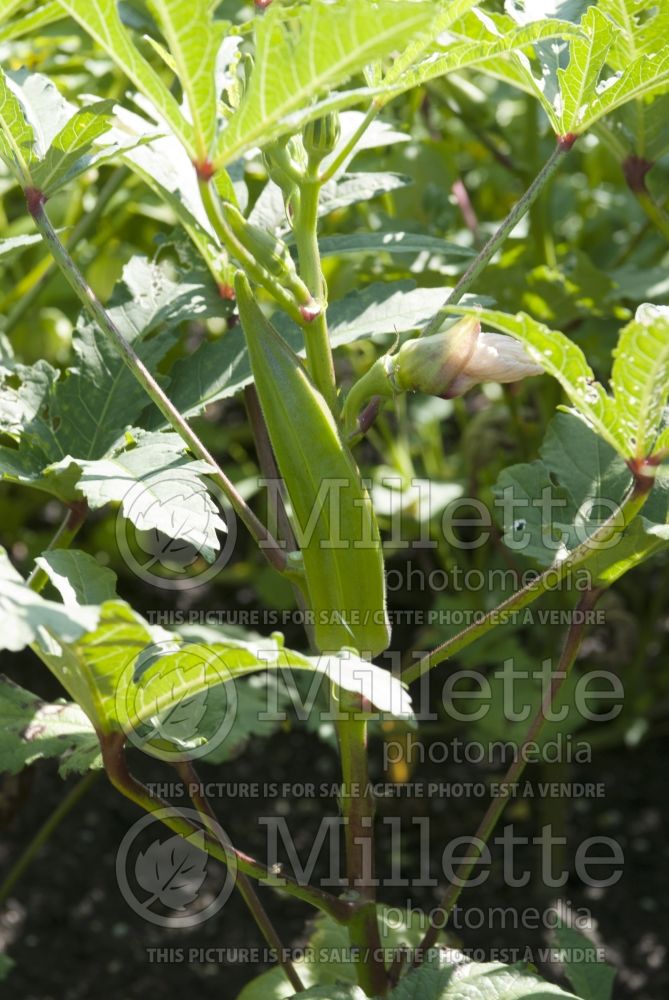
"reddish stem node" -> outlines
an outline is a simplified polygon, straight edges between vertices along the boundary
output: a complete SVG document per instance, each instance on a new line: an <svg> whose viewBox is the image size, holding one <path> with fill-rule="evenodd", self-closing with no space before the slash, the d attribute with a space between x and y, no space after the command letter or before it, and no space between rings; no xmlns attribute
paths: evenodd
<svg viewBox="0 0 669 1000"><path fill-rule="evenodd" d="M559 149L564 152L568 152L572 147L578 138L577 134L570 132L556 136Z"/></svg>
<svg viewBox="0 0 669 1000"><path fill-rule="evenodd" d="M218 282L218 288L219 294L221 298L227 301L235 301L235 293L234 288L230 285L224 282Z"/></svg>
<svg viewBox="0 0 669 1000"><path fill-rule="evenodd" d="M31 216L35 217L45 203L47 199L46 195L39 189L31 187L27 187L24 192L28 210Z"/></svg>
<svg viewBox="0 0 669 1000"><path fill-rule="evenodd" d="M633 193L637 194L646 193L646 189L645 177L654 164L642 157L631 154L623 161L622 166L623 173L627 184L629 188Z"/></svg>
<svg viewBox="0 0 669 1000"><path fill-rule="evenodd" d="M655 470L662 461L656 456L650 456L645 458L636 457L628 460L627 465L635 481L635 490L638 495L642 495L650 492L655 484Z"/></svg>
<svg viewBox="0 0 669 1000"><path fill-rule="evenodd" d="M203 161L192 161L195 168L198 179L206 183L210 181L216 172L216 169L214 165L210 160L207 159Z"/></svg>
<svg viewBox="0 0 669 1000"><path fill-rule="evenodd" d="M310 323L319 316L322 310L320 305L316 301L312 301L312 303L305 305L300 305L299 310L300 313L305 322Z"/></svg>

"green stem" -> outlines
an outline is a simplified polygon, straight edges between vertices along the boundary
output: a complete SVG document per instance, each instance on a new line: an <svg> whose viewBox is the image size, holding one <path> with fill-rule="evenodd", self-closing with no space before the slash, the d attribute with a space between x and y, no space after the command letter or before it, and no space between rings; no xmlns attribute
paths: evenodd
<svg viewBox="0 0 669 1000"><path fill-rule="evenodd" d="M669 241L669 215L662 206L655 201L648 190L634 192L638 202L648 218L659 232Z"/></svg>
<svg viewBox="0 0 669 1000"><path fill-rule="evenodd" d="M205 210L217 236L229 252L243 268L248 277L264 288L289 316L300 326L305 325L305 320L295 299L288 293L277 279L258 263L251 253L243 246L226 221L221 211L218 195L212 181L199 179L199 188Z"/></svg>
<svg viewBox="0 0 669 1000"><path fill-rule="evenodd" d="M80 218L72 230L70 236L65 245L69 253L94 229L112 197L120 188L129 176L129 169L123 166L116 169L109 177L97 196L94 206ZM52 260L46 267L43 260L36 266L28 277L29 288L21 294L19 300L9 314L3 331L8 334L29 310L51 280L58 269L56 263Z"/></svg>
<svg viewBox="0 0 669 1000"><path fill-rule="evenodd" d="M164 392L132 347L115 325L59 239L45 211L42 197L34 192L28 197L29 207L38 228L63 274L75 293L101 330L113 344L127 366L171 426L184 441L195 456L206 462L212 469L208 474L214 483L222 490L272 566L281 572L285 569L286 561L285 553L249 507L208 450Z"/></svg>
<svg viewBox="0 0 669 1000"><path fill-rule="evenodd" d="M411 683L442 662L462 650L500 624L506 614L521 610L543 595L548 589L563 580L568 574L581 567L600 546L609 543L614 535L624 530L644 505L654 482L642 479L635 481L620 507L588 539L578 546L561 562L547 569L544 573L490 611L479 620L466 628L402 671L402 681Z"/></svg>
<svg viewBox="0 0 669 1000"><path fill-rule="evenodd" d="M337 412L337 393L333 359L329 339L325 307L326 293L318 244L318 207L321 184L314 171L309 171L300 184L300 192L293 225L298 255L300 275L314 299L322 305L321 311L304 329L307 363L314 383L324 397L333 412Z"/></svg>
<svg viewBox="0 0 669 1000"><path fill-rule="evenodd" d="M528 211L537 197L557 170L565 154L569 152L575 140L574 136L559 137L555 148L541 170L495 232L486 243L449 294L441 307L422 331L420 336L429 336L438 333L442 325L449 315L448 309L459 302L468 291L511 232ZM352 445L366 434L369 428L375 422L382 400L375 396L367 405L358 419L357 429L349 435L349 440Z"/></svg>
<svg viewBox="0 0 669 1000"><path fill-rule="evenodd" d="M112 785L126 797L148 813L161 812L161 820L169 829L183 837L187 838L200 831L198 827L161 797L152 795L148 788L129 772L124 757L124 735L120 733L98 733L105 769ZM263 865L229 844L224 847L208 831L205 835L205 845L208 853L227 866L232 859L238 870L266 884L277 888L321 910L340 923L347 923L355 913L355 907L317 887L302 885L284 875L274 875Z"/></svg>
<svg viewBox="0 0 669 1000"><path fill-rule="evenodd" d="M79 780L51 813L14 864L0 887L0 904L5 902L13 888L30 865L61 822L71 811L86 793L100 773L99 771L90 771Z"/></svg>
<svg viewBox="0 0 669 1000"><path fill-rule="evenodd" d="M418 951L423 952L433 947L444 924L456 904L468 878L501 817L512 794L512 789L524 772L530 747L537 742L553 704L566 681L576 658L587 627L585 614L581 614L569 627L557 668L548 691L531 722L525 737L514 761L508 769L501 783L503 793L491 800L458 870L457 877L446 890L440 909L440 925L438 929L433 923L421 942ZM586 612L594 607L603 590L594 590L584 593L577 605L577 611Z"/></svg>
<svg viewBox="0 0 669 1000"><path fill-rule="evenodd" d="M458 303L469 290L510 233L527 212L537 197L557 170L564 156L571 148L574 139L559 137L555 148L541 170L495 232L486 243L477 256L470 264L445 301L443 306L432 318L422 332L421 336L429 336L437 333L448 315L444 308Z"/></svg>
<svg viewBox="0 0 669 1000"><path fill-rule="evenodd" d="M373 829L374 805L369 782L367 762L367 723L356 719L354 708L350 705L350 714L336 723L340 752L342 776L341 806L345 824L347 875L350 895L355 894L358 909L349 924L349 935L352 948L358 951L357 975L359 984L368 996L383 996L387 993L388 981L384 964L381 958L381 946L376 909L374 874L374 833Z"/></svg>
<svg viewBox="0 0 669 1000"><path fill-rule="evenodd" d="M305 990L291 960L286 957L287 953L280 938L255 890L254 886L246 875L237 871L235 885L252 915L266 942L277 953L277 959L293 989L300 993ZM216 838L223 849L229 852L231 845L220 836L218 820L208 799L204 793L197 773L191 762L180 762L176 768L188 790L191 799L211 835Z"/></svg>
<svg viewBox="0 0 669 1000"><path fill-rule="evenodd" d="M68 548L81 527L88 512L86 501L75 501L69 505L68 511L45 551L50 551L56 548ZM26 580L26 585L36 592L40 592L47 583L49 578L46 572L40 567L36 565Z"/></svg>

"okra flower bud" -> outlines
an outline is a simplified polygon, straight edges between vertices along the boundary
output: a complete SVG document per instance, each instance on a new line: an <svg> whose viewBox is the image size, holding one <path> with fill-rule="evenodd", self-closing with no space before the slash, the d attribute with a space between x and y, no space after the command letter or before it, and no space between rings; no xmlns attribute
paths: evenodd
<svg viewBox="0 0 669 1000"><path fill-rule="evenodd" d="M352 387L346 400L343 412L346 432L350 435L356 432L357 416L367 401L374 396L391 397L402 392L421 392L449 399L462 395L476 384L487 381L508 383L541 373L542 369L530 359L521 343L506 335L481 332L479 320L474 316L467 316L446 331L428 337L412 339L404 343L396 354L389 353L379 358L366 374Z"/></svg>
<svg viewBox="0 0 669 1000"><path fill-rule="evenodd" d="M320 162L335 149L341 133L339 116L337 112L330 112L322 117L311 121L304 128L302 137L304 148L312 162Z"/></svg>

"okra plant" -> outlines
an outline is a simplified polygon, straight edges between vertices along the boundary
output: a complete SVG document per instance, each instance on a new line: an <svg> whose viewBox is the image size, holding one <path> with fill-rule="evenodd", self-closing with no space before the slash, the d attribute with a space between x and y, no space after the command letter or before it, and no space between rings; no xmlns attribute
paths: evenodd
<svg viewBox="0 0 669 1000"><path fill-rule="evenodd" d="M245 986L242 997L534 998L552 996L607 1000L611 986L609 971L568 957L583 939L565 924L556 934L572 989L545 982L530 964L470 961L455 949L449 918L478 868L553 709L570 704L583 639L610 587L669 545L669 506L664 463L669 455L669 306L634 292L580 303L576 314L538 308L537 274L507 288L487 267L525 225L545 253L543 281L557 282L556 242L545 231L547 194L578 156L621 171L644 219L624 261L645 238L667 240L669 221L646 176L669 150L669 2L557 0L257 0L255 6L208 0L57 0L47 3L1 0L0 148L6 260L0 368L0 474L12 497L35 496L63 519L44 551L9 535L0 561L1 648L30 651L57 679L66 700L49 704L5 678L0 688L1 766L14 773L41 757L58 757L61 774L83 773L70 804L87 789L88 774L102 768L117 791L171 830L172 861L184 844L224 864L278 964ZM439 920L427 914L393 927L375 875L375 803L369 777L370 752L392 740L398 760L421 734L422 715L457 665L490 664L492 630L501 649L519 614L558 589L567 615L550 658L554 668L522 725L497 727L518 749L444 887ZM225 834L225 805L206 796L195 767L232 760L249 739L260 740L278 728L258 699L271 688L284 705L309 691L311 728L326 720L337 737L345 874L335 886L292 875L272 858L254 858ZM512 587L456 596L441 609L472 612L459 629L445 622L415 633L416 650L394 624L386 573L397 551L433 548L447 565L443 509L464 491L461 460L478 475L477 421L505 407L513 416L516 461L481 488L502 509L497 549L510 564L533 569ZM419 145L457 119L521 188L498 192L507 213L484 240L476 217L463 234L453 222L398 230L391 199L426 178L369 168L371 150L393 162L414 116ZM120 596L101 537L135 570L145 589L183 611L182 596L225 576L248 538L257 548L246 584L272 594L268 573L281 584L304 628L252 630L145 615ZM123 191L130 206L150 200L156 236L153 259L118 245L123 271L116 288L84 250L109 221ZM338 960L296 958L261 900L269 887L317 913L313 946L343 949ZM419 509L410 443L427 411L436 413L437 444L421 484L447 490L444 504L431 492L427 517ZM527 163L514 162L495 117L503 124L511 103L521 101L528 126ZM136 775L146 757L190 791L189 809L158 795ZM163 882L155 866L152 898L181 910L194 900L180 881L193 859ZM44 296L74 328L70 348L46 349ZM242 421L257 467L240 473L240 447L229 427ZM596 174L577 211L597 215ZM585 315L597 315L599 338L578 335ZM157 544L149 563L137 560L142 538ZM472 208L461 185L452 189L466 219ZM477 519L458 537L474 552ZM550 156L537 163L546 129L552 134ZM473 714L469 739L486 739ZM486 688L500 714L503 692ZM91 530L115 522L115 538Z"/></svg>

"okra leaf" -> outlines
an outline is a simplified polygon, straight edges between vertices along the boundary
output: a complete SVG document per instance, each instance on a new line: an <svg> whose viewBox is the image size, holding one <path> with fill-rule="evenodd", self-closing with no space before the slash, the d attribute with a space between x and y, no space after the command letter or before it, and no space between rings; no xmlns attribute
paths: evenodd
<svg viewBox="0 0 669 1000"><path fill-rule="evenodd" d="M37 696L15 684L4 675L0 675L0 759L3 771L15 774L39 759L54 758L59 759L59 772L62 777L102 767L99 743L96 733L88 717L77 704L60 700L49 704Z"/></svg>
<svg viewBox="0 0 669 1000"><path fill-rule="evenodd" d="M558 926L553 933L554 942L560 953L558 957L564 966L566 976L572 986L582 1000L610 1000L617 971L599 957L600 950L583 934L570 927Z"/></svg>
<svg viewBox="0 0 669 1000"><path fill-rule="evenodd" d="M591 430L582 420L571 414L558 414L550 424L537 462L512 466L502 472L494 488L504 530L503 541L513 552L535 560L544 568L559 563L579 545L587 541L600 526L618 510L632 483L632 477L624 461L609 444ZM651 494L641 513L624 531L605 546L595 549L586 566L593 580L607 585L669 543L669 479L660 470Z"/></svg>
<svg viewBox="0 0 669 1000"><path fill-rule="evenodd" d="M312 673L314 694L323 683L327 692L330 683L367 699L374 711L400 718L412 719L410 698L403 684L388 672L347 652L315 658L284 648L280 637L240 640L229 637L217 642L190 642L149 624L125 603L116 599L93 609L98 622L95 628L71 641L65 638L58 622L53 623L51 643L43 643L36 651L100 731L122 730L149 749L157 736L162 741L173 736L176 728L168 723L176 711L180 718L177 747L198 740L210 693L222 685L234 685L239 678L265 670L291 675L293 669ZM234 716L235 694L233 686L228 702Z"/></svg>
<svg viewBox="0 0 669 1000"><path fill-rule="evenodd" d="M338 94L333 89L374 60L384 57L407 44L411 37L428 23L432 14L432 4L397 0L391 3L371 4L366 0L344 0L336 6L316 1L301 9L298 18L287 21L283 7L272 5L255 22L255 65L238 108L230 118L217 143L215 162L217 167L230 163L251 147L270 142L288 131L293 132L311 119L320 116L326 107L342 107L355 102L362 94L359 90ZM328 90L331 95L324 101L312 102Z"/></svg>
<svg viewBox="0 0 669 1000"><path fill-rule="evenodd" d="M505 0L504 7L505 13L517 24L527 24L539 18L557 17L575 24L579 22L586 9L591 5L591 0L532 0L531 5L524 0Z"/></svg>
<svg viewBox="0 0 669 1000"><path fill-rule="evenodd" d="M581 20L578 33L569 37L565 45L537 43L532 60L525 52L513 51L507 59L491 59L483 68L532 94L540 101L557 134L585 132L601 119L634 100L651 98L669 90L669 45L666 40L666 15L659 8L649 10L647 17L639 18L639 11L630 0L612 0L608 3L588 6ZM626 27L621 31L621 20Z"/></svg>
<svg viewBox="0 0 669 1000"><path fill-rule="evenodd" d="M548 1000L551 996L565 1000L581 1000L573 994L543 980L525 964L506 965L496 962L483 963L471 962L454 951L439 950L418 968L409 972L389 994L391 1000L458 1000L466 996L468 1000Z"/></svg>
<svg viewBox="0 0 669 1000"><path fill-rule="evenodd" d="M669 307L646 305L639 306L634 319L622 329L615 349L611 383L618 412L627 438L629 454L637 458L646 458L652 453L669 393Z"/></svg>
<svg viewBox="0 0 669 1000"><path fill-rule="evenodd" d="M395 231L376 231L369 233L356 233L322 238L319 242L319 248L322 257L362 253L416 254L424 252L442 256L445 260L469 258L475 255L474 251L470 248L427 235L419 233Z"/></svg>
<svg viewBox="0 0 669 1000"><path fill-rule="evenodd" d="M110 131L114 102L110 100L103 100L87 106L75 112L53 139L44 156L32 171L33 184L49 197L80 173L89 168L110 152L103 147L95 149L94 142Z"/></svg>
<svg viewBox="0 0 669 1000"><path fill-rule="evenodd" d="M206 162L215 137L217 117L217 98L215 82L216 60L225 29L224 22L214 20L212 15L213 9L209 0L196 0L187 4L180 0L149 0L148 6L154 15L164 35L175 64L178 79L187 98L193 129L193 145L198 162Z"/></svg>
<svg viewBox="0 0 669 1000"><path fill-rule="evenodd" d="M158 74L141 53L128 29L122 23L116 0L58 0L62 8L79 23L82 27L112 59L139 91L147 96L187 149L191 157L197 157L193 125L184 117L176 99Z"/></svg>
<svg viewBox="0 0 669 1000"><path fill-rule="evenodd" d="M322 218L337 210L362 202L368 202L377 197L411 185L413 181L411 177L389 172L362 172L341 175L322 186L318 209L318 217ZM249 221L264 228L281 234L290 242L293 238L286 214L284 198L279 186L270 181L262 191L249 216Z"/></svg>
<svg viewBox="0 0 669 1000"><path fill-rule="evenodd" d="M642 55L633 61L615 81L605 88L601 87L591 101L587 112L580 125L580 130L584 131L604 116L614 111L633 100L653 97L658 94L666 93L669 89L669 44L665 43L650 55Z"/></svg>
<svg viewBox="0 0 669 1000"><path fill-rule="evenodd" d="M15 365L18 387L0 372L0 430L15 442L16 447L0 446L0 477L45 490L66 501L80 497L75 488L78 474L70 460L96 461L115 454L127 444L124 431L138 421L147 404L147 396L116 352L93 323L82 317L77 327L73 344L77 365L61 373L42 360L30 367ZM188 272L170 276L166 268L136 256L124 268L123 277L115 289L107 308L111 318L150 368L154 368L176 340L175 327L197 316L218 315L220 299L213 283L202 272Z"/></svg>
<svg viewBox="0 0 669 1000"><path fill-rule="evenodd" d="M35 134L32 127L26 117L25 112L12 87L8 78L0 68L0 155L15 174L26 184L30 184L30 166L37 159L34 152Z"/></svg>
<svg viewBox="0 0 669 1000"><path fill-rule="evenodd" d="M117 690L114 720L126 731L136 731L144 724L171 711L176 706L206 690L258 671L268 669L291 674L294 670L307 671L315 675L313 689L315 693L323 683L331 682L343 690L362 696L379 712L394 718L412 719L409 695L399 680L388 672L350 653L312 657L282 647L280 643L233 643L229 640L225 643L188 643L173 651L160 652L159 658L137 662L134 673L123 677Z"/></svg>
<svg viewBox="0 0 669 1000"><path fill-rule="evenodd" d="M518 27L508 24L510 18L499 18L499 23L487 13L482 18L476 10L454 25L451 34L445 36L447 41L432 46L426 54L426 58L406 70L397 80L398 87L403 90L415 87L450 73L491 63L503 63L510 53L524 49L531 45L577 35L579 30L569 22L553 19L539 20ZM384 81L388 85L395 82L395 75L392 69Z"/></svg>
<svg viewBox="0 0 669 1000"><path fill-rule="evenodd" d="M377 336L397 334L401 335L422 328L442 305L449 292L449 287L416 287L414 280L409 279L389 283L375 282L332 303L328 310L328 321L332 346L337 347L361 339L371 339ZM284 331L287 325L279 321L277 316L276 325ZM482 302L489 300L477 296L475 301Z"/></svg>
<svg viewBox="0 0 669 1000"><path fill-rule="evenodd" d="M0 24L12 16L20 7L26 3L26 0L0 0Z"/></svg>
<svg viewBox="0 0 669 1000"><path fill-rule="evenodd" d="M60 594L64 604L85 605L101 604L116 597L116 574L110 569L102 565L92 556L84 551L73 549L48 549L35 561L47 575L50 581Z"/></svg>
<svg viewBox="0 0 669 1000"><path fill-rule="evenodd" d="M76 465L82 471L76 486L93 510L112 502L119 502L124 517L132 522L139 532L150 533L149 552L153 559L179 556L178 563L186 556L191 560L199 554L211 563L221 546L216 532L226 533L227 528L202 478L210 469L206 462L192 460L184 456L184 443L177 434L150 434L141 436L136 447L93 461L77 460ZM172 545L173 540L178 540L190 548ZM167 542L161 542L160 535L164 536Z"/></svg>
<svg viewBox="0 0 669 1000"><path fill-rule="evenodd" d="M596 88L614 38L613 28L610 22L599 9L593 6L586 11L581 21L584 37L571 39L569 65L565 68L559 68L557 72L561 96L558 118L558 129L560 134L581 132L581 123L587 112L588 107L596 93Z"/></svg>
<svg viewBox="0 0 669 1000"><path fill-rule="evenodd" d="M9 257L22 251L26 247L38 244L43 240L40 234L28 234L7 238L0 240L0 257Z"/></svg>
<svg viewBox="0 0 669 1000"><path fill-rule="evenodd" d="M267 739L282 727L284 713L289 714L289 696L282 678L269 673L266 678L261 675L252 675L236 682L235 693L235 717L229 732L221 743L211 738L212 749L201 754L200 759L209 764L217 764L236 759L242 755L250 740ZM215 737L218 725L225 714L228 698L223 688L217 687L208 694L200 728L205 738L210 733ZM267 688L270 683L277 684L277 690L268 695ZM271 713L266 709L271 704Z"/></svg>
<svg viewBox="0 0 669 1000"><path fill-rule="evenodd" d="M297 996L325 997L335 1000L364 1000L364 993L357 988L355 963L345 960L351 949L348 929L325 914L318 914L313 921L313 928L305 948L306 958L296 957L294 965L307 991ZM424 916L416 910L407 912L406 919L399 911L377 904L377 916L381 946L389 955L403 947L418 948L424 931ZM236 1000L277 1000L293 997L294 993L280 967L276 966L261 974L243 988Z"/></svg>
<svg viewBox="0 0 669 1000"><path fill-rule="evenodd" d="M0 648L15 651L21 650L43 636L43 630L52 630L66 641L75 640L95 627L99 616L99 609L94 606L66 606L44 598L28 587L22 577L12 565L5 551L0 548L0 618L3 628L0 632Z"/></svg>
<svg viewBox="0 0 669 1000"><path fill-rule="evenodd" d="M65 15L57 0L52 1L38 7L21 17L9 21L5 21L4 7L0 5L0 41L6 41L20 37L32 31L63 19ZM10 1L5 0L7 6L15 9L24 4L26 0Z"/></svg>
<svg viewBox="0 0 669 1000"><path fill-rule="evenodd" d="M447 33L456 21L478 4L479 0L439 0L434 6L433 15L429 23L396 59L391 67L384 76L384 84L388 86L400 80L405 81L407 76L426 54L440 36L448 37Z"/></svg>

